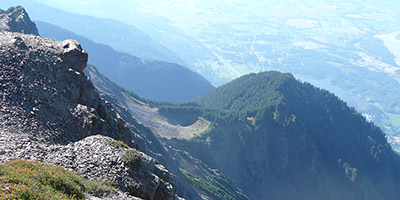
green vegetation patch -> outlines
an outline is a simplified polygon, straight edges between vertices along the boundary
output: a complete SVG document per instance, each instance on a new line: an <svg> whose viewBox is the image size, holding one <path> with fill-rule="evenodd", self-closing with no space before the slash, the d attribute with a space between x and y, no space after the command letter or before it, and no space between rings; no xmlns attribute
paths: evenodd
<svg viewBox="0 0 400 200"><path fill-rule="evenodd" d="M278 105L284 102L284 97L280 90L295 80L293 76L287 73L285 74L273 71L256 74L252 73L241 77L208 93L207 93L197 98L193 101L208 108L234 110L246 113L251 113L257 110Z"/></svg>
<svg viewBox="0 0 400 200"><path fill-rule="evenodd" d="M0 163L0 199L25 199L33 200L72 199L85 199L85 193L86 193L96 196L100 196L116 191L111 185L112 184L105 181L90 181L79 175L74 172L69 171L60 166L47 164L36 161L15 160L10 162Z"/></svg>
<svg viewBox="0 0 400 200"><path fill-rule="evenodd" d="M228 189L230 189L236 193L236 195L238 195L242 197L244 199L248 199L248 197L244 194L242 190L233 186L228 178L221 173L218 173L216 172L210 176L215 182L218 187L225 189L223 190L228 191Z"/></svg>
<svg viewBox="0 0 400 200"><path fill-rule="evenodd" d="M210 195L218 199L231 200L235 200L235 198L231 195L226 192L220 188L214 185L202 178L194 175L187 172L183 172L183 173L190 182L198 188L204 191Z"/></svg>
<svg viewBox="0 0 400 200"><path fill-rule="evenodd" d="M111 141L107 141L106 144L111 146L115 148L129 148L129 146L123 142L122 141L112 140Z"/></svg>
<svg viewBox="0 0 400 200"><path fill-rule="evenodd" d="M232 187L228 179L221 174L212 175L212 177L209 177L215 180L213 182L209 181L206 180L201 177L197 176L185 171L182 172L185 176L194 186L210 195L216 199L225 200L233 200L238 199L234 196L239 195L241 200L242 199L248 199L248 198L240 189L236 188L235 187L233 191L237 194L231 194L228 189L227 187Z"/></svg>
<svg viewBox="0 0 400 200"><path fill-rule="evenodd" d="M122 162L123 162L128 165L132 165L138 167L139 167L140 163L140 162L142 158L138 151L134 149L128 149L122 154L121 158Z"/></svg>

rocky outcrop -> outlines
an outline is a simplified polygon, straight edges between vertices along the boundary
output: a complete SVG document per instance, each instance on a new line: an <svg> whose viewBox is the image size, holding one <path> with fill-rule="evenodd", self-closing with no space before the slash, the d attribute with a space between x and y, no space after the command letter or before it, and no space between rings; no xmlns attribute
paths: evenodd
<svg viewBox="0 0 400 200"><path fill-rule="evenodd" d="M90 135L97 134L107 135L116 139L122 140L128 144L132 144L129 130L121 118L117 117L110 105L100 99L92 84L81 72L86 64L87 56L86 52L74 41L55 42L49 39L45 39L38 36L6 32L0 32L0 46L1 58L0 81L2 89L2 110L5 114L0 117L5 124L12 122L6 129L24 129L28 132L35 132L35 136L39 139L59 143L67 143L76 141Z"/></svg>
<svg viewBox="0 0 400 200"><path fill-rule="evenodd" d="M59 165L79 173L90 179L101 179L110 181L116 185L117 189L125 193L127 199L138 197L142 199L163 200L174 199L175 192L172 183L172 177L167 170L154 159L136 150L123 145L109 137L98 135L88 137L76 142L67 145L49 144L45 144L37 141L28 134L24 134L19 132L11 134L2 131L0 137L0 161L8 161L16 159L36 160ZM111 196L121 195L119 192Z"/></svg>
<svg viewBox="0 0 400 200"><path fill-rule="evenodd" d="M34 22L31 21L28 15L28 14L22 6L19 6L15 7L11 7L6 11L4 11L0 9L0 30L5 31L14 32L18 32L22 33L29 34L39 35L38 30Z"/></svg>
<svg viewBox="0 0 400 200"><path fill-rule="evenodd" d="M88 55L75 40L57 42L31 34L26 34L1 31L0 37L0 162L16 159L36 160L60 165L70 170L74 170L90 179L100 178L113 182L119 192L110 196L100 198L109 199L147 199L152 200L176 198L172 175L154 159L136 150L138 147L127 124L113 109L111 104L101 98L90 81L82 72L86 66ZM16 8L25 12L23 8Z"/></svg>

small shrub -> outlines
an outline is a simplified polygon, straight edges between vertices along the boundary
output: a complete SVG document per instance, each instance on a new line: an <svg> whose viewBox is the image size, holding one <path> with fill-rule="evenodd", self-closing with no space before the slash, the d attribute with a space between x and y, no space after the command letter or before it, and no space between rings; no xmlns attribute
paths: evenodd
<svg viewBox="0 0 400 200"><path fill-rule="evenodd" d="M132 165L138 167L139 167L141 159L141 156L137 150L133 149L128 149L122 154L121 158L122 162L123 162L128 165Z"/></svg>
<svg viewBox="0 0 400 200"><path fill-rule="evenodd" d="M129 146L123 142L122 141L113 140L109 141L108 141L105 143L115 148L129 148Z"/></svg>
<svg viewBox="0 0 400 200"><path fill-rule="evenodd" d="M104 194L108 194L116 191L117 190L113 187L113 183L105 180L101 180L99 179L97 180L91 181L87 181L85 184L86 192L94 196L103 196Z"/></svg>

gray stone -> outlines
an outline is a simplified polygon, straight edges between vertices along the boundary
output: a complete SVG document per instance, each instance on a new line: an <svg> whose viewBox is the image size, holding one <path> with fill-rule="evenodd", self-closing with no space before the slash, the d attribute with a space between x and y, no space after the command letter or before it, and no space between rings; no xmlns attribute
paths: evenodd
<svg viewBox="0 0 400 200"><path fill-rule="evenodd" d="M140 165L127 164L122 157L127 149L110 146L109 142L115 140L123 141L131 147L137 147L133 139L133 134L123 119L113 111L112 106L101 98L92 84L82 72L86 65L87 59L87 54L76 41L70 40L59 42L33 35L3 31L0 34L0 98L2 102L0 106L0 162L18 159L38 160L43 162L57 164L81 174L90 179L100 178L114 182L119 192L105 197L97 197L105 199L175 199L175 191L172 175L154 159L140 152Z"/></svg>
<svg viewBox="0 0 400 200"><path fill-rule="evenodd" d="M4 31L17 32L28 34L30 34L39 35L38 31L34 22L31 21L28 15L28 14L22 6L19 6L15 7L11 7L6 11L4 11L0 10L0 22L0 30Z"/></svg>

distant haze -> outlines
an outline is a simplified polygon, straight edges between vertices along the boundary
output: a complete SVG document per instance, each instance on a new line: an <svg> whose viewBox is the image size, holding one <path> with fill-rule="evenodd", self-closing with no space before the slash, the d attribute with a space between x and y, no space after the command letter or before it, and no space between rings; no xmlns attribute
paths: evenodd
<svg viewBox="0 0 400 200"><path fill-rule="evenodd" d="M70 0L66 1L38 0L37 1L71 12L105 18L112 18L135 26L157 43L169 49L183 60L185 66L207 78L215 86L219 86L245 74L270 70L292 73L297 78L333 92L382 128L389 136L392 145L400 151L400 70L399 36L400 30L400 7L399 0L276 0L261 1L241 0L170 0L166 1L146 0L99 0Z"/></svg>

